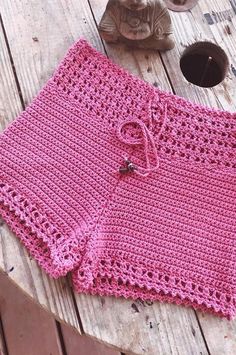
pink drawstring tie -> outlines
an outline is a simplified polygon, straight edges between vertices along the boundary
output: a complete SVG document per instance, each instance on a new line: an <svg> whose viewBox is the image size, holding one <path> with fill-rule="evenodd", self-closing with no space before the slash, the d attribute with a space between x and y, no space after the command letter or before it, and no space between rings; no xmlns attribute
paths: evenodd
<svg viewBox="0 0 236 355"><path fill-rule="evenodd" d="M130 172L134 172L141 176L146 177L152 172L156 171L159 167L159 162L160 160L158 155L155 141L154 136L152 130L152 117L149 120L149 128L141 119L129 119L125 121L120 122L117 128L117 137L124 143L130 145L144 145L144 151L146 163L146 167L142 167L135 164L127 157L124 157L125 166L120 166L119 171L122 175ZM140 138L126 137L122 134L122 130L124 126L129 125L135 124L141 129L142 135ZM158 139L163 129L165 125L167 113L167 105L165 105L164 113L164 117L159 131L157 137ZM150 154L152 154L154 158L155 163L152 165L151 163Z"/></svg>

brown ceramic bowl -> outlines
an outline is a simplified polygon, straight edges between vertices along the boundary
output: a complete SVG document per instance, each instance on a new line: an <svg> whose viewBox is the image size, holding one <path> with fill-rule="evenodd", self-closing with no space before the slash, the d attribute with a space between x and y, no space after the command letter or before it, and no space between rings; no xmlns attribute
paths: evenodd
<svg viewBox="0 0 236 355"><path fill-rule="evenodd" d="M173 11L179 12L183 12L189 10L195 6L197 4L198 0L186 0L184 4L178 4L178 0L164 0L168 8L169 9Z"/></svg>

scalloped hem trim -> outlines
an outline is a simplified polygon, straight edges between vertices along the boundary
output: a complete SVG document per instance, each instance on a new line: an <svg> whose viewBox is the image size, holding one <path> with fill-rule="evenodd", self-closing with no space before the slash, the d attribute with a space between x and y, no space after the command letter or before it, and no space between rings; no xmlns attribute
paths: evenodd
<svg viewBox="0 0 236 355"><path fill-rule="evenodd" d="M126 260L120 260L118 261L111 257L106 257L100 260L95 272L91 272L88 267L80 268L72 272L72 276L75 292L104 296L109 296L122 297L129 299L147 301L156 301L172 303L189 307L208 313L211 313L221 317L225 317L229 320L233 319L236 314L236 299L234 295L225 292L221 292L211 287L199 283L187 281L183 278L167 272L149 270L145 267L137 266ZM89 285L84 280L92 280Z"/></svg>
<svg viewBox="0 0 236 355"><path fill-rule="evenodd" d="M188 297L181 299L180 297L176 297L171 294L167 295L162 293L164 291L160 291L152 296L150 294L146 295L146 294L141 295L134 292L115 288L111 290L109 289L105 289L102 287L98 287L87 290L88 289L82 289L76 286L76 283L74 288L77 293L82 293L87 295L106 296L113 296L117 298L123 297L128 300L154 301L158 301L164 304L166 303L184 306L188 308L192 308L196 310L202 311L202 312L211 314L216 315L223 318L227 318L229 321L235 319L235 312L231 313L225 313L222 311L216 311L212 306L208 306L203 303L194 302L188 299Z"/></svg>
<svg viewBox="0 0 236 355"><path fill-rule="evenodd" d="M66 275L70 271L76 267L81 263L85 241L82 237L78 240L78 235L75 233L71 235L62 232L46 213L43 213L37 205L32 203L12 187L6 183L0 181L0 214L10 228L22 242L29 252L35 259L45 272L55 278Z"/></svg>

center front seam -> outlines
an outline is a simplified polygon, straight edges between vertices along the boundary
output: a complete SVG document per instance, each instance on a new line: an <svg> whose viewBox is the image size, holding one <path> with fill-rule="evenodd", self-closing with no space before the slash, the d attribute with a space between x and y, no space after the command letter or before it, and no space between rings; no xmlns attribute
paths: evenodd
<svg viewBox="0 0 236 355"><path fill-rule="evenodd" d="M118 133L117 138L122 142L128 145L133 145L129 158L131 161L135 151L135 145L143 145L145 150L146 164L146 168L138 167L133 171L142 177L147 177L151 173L156 171L159 167L159 158L157 154L156 145L152 129L153 127L153 118L151 112L151 105L154 97L152 96L149 100L147 113L149 125L147 126L141 119L130 119L120 122L115 128ZM78 267L77 283L80 283L87 287L93 283L93 273L96 272L96 258L94 252L96 250L99 230L102 226L101 221L109 208L109 204L111 203L120 183L125 177L120 171L118 165L116 173L119 175L106 201L103 205L100 212L97 217L92 226L85 231L87 241L81 263ZM124 140L121 134L122 126L131 123L138 123L141 127L144 136L135 143ZM164 106L164 119L162 115L158 116L162 118L161 126L156 136L159 138L165 126L167 113L167 103ZM156 156L156 165L151 166L149 158L149 153L154 153ZM150 139L152 150L148 152L147 146L149 142Z"/></svg>
<svg viewBox="0 0 236 355"><path fill-rule="evenodd" d="M126 144L135 145L139 145L142 144L142 139L135 141L135 143L124 140L121 131L121 130L124 125L131 123L138 123L143 130L144 136L143 135L144 142L145 154L147 167L145 168L137 167L137 171L136 169L132 170L139 175L146 177L152 172L156 171L159 167L159 157L157 153L156 146L156 142L155 142L152 130L153 126L153 121L151 109L151 106L154 99L153 93L148 100L147 114L150 130L144 122L139 119L130 119L120 122L116 128L117 132L117 136L120 141ZM100 226L100 222L106 211L109 204L112 200L119 185L122 179L125 178L118 168L116 173L120 175L117 180L98 217L93 227L91 232L96 234ZM156 160L156 166L151 167L148 153L147 149L148 139L150 139L153 150ZM163 131L167 118L167 111L168 107L166 102L164 105L164 117L160 119L162 119L161 126L156 136L158 139ZM132 148L132 152L128 158L131 161L135 151L135 146ZM127 159L127 156L122 158Z"/></svg>

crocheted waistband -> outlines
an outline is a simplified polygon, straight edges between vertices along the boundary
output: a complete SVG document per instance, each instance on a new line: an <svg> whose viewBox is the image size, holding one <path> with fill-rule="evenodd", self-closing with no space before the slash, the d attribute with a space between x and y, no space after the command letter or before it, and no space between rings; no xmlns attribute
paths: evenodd
<svg viewBox="0 0 236 355"><path fill-rule="evenodd" d="M73 110L82 112L90 117L98 117L104 126L100 129L117 128L117 139L126 144L129 152L128 146L133 146L135 152L144 149L146 164L143 168L125 156L124 166L119 171L124 174L132 172L145 176L158 169L160 159L171 161L178 161L196 165L203 169L228 173L232 175L236 175L235 143L236 114L195 104L173 94L159 90L159 88L141 80L113 63L101 53L92 48L86 41L80 40L69 50L67 55L47 85L52 87L62 99L73 105ZM130 125L136 126L141 134L140 139L126 139L122 133ZM154 105L151 116L147 111L148 102L152 97ZM158 126L157 130L151 128L155 117L157 120L154 128ZM162 126L160 116L165 118ZM152 144L155 139L156 146ZM153 154L154 159L150 160Z"/></svg>

